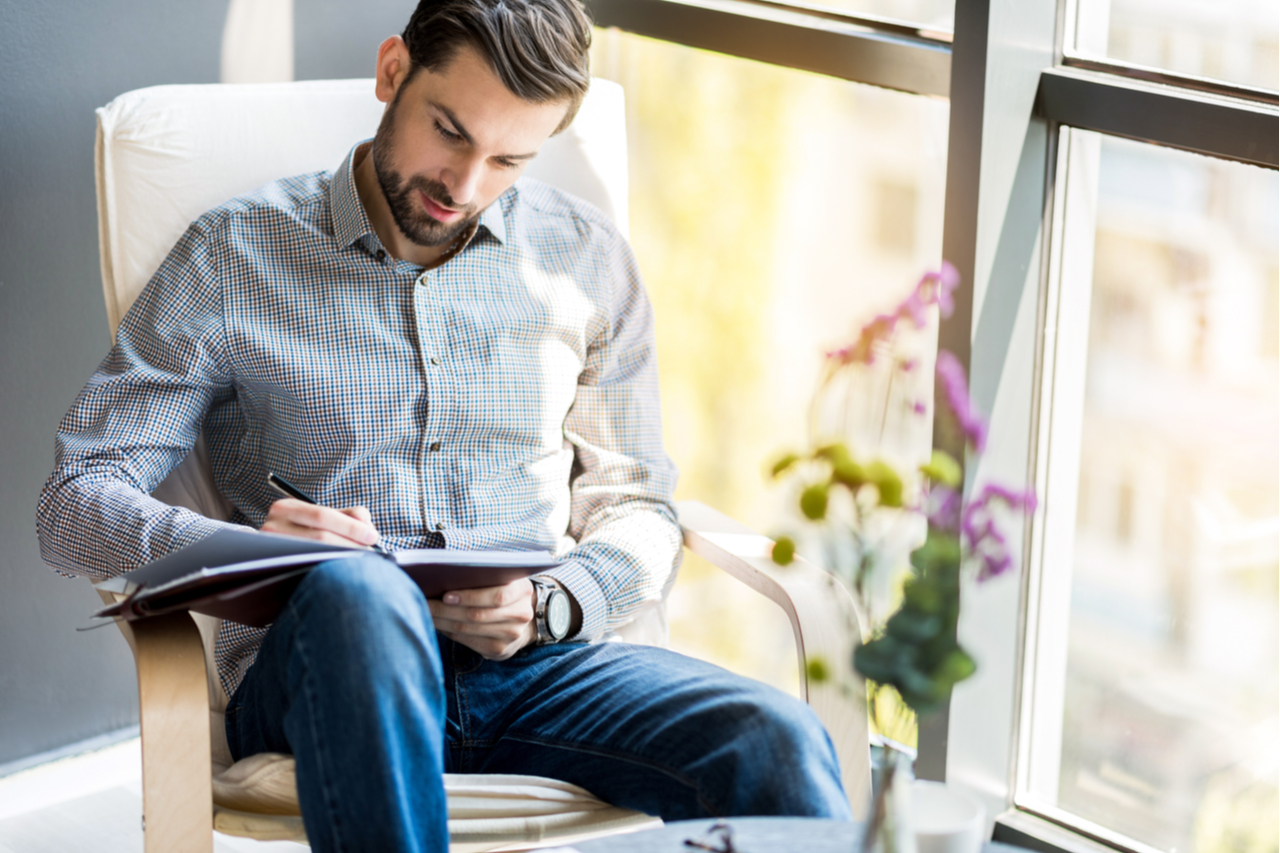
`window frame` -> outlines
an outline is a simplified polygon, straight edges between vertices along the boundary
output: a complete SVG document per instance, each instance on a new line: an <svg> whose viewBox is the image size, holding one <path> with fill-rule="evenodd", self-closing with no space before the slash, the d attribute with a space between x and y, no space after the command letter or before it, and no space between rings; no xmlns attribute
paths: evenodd
<svg viewBox="0 0 1280 853"><path fill-rule="evenodd" d="M995 821L995 838L1047 850L1152 852L1143 845L1071 817L1016 801L1028 767L1033 709L1054 697L1035 692L1032 668L1049 619L1062 618L1038 606L1060 574L1045 574L1044 550L1074 519L1074 503L1050 468L1049 441L1070 436L1069 407L1052 405L1082 389L1082 372L1065 367L1063 343L1087 320L1090 274L1061 251L1065 240L1080 241L1084 212L1067 210L1072 159L1087 155L1068 129L1078 128L1270 168L1280 168L1280 105L1274 92L1086 57L1072 51L1078 0L1024 0L1015 4L957 0L953 33L942 33L882 17L848 13L802 0L585 0L596 24L692 47L951 101L942 253L962 275L954 314L939 328L939 342L969 368L972 394L991 417L990 448L977 465L965 460L966 487L992 477L1033 485L1046 499L1021 530L1022 572L1018 578L964 590L959 637L983 664L977 676L958 686L946 710L921 724L916 775L965 787L983 799ZM1069 516L1045 513L1051 505L1072 507ZM960 458L963 448L944 447Z"/></svg>

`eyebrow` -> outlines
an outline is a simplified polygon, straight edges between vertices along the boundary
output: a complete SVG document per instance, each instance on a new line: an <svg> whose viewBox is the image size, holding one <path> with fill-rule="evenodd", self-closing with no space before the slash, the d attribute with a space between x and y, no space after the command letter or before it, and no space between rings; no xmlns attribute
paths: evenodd
<svg viewBox="0 0 1280 853"><path fill-rule="evenodd" d="M476 146L473 136L465 128L459 120L454 112L444 105L434 101L428 101L431 106L443 113L453 127L454 131L464 138L469 145ZM529 160L537 157L537 152L522 154L510 154L498 155L499 159L512 160Z"/></svg>

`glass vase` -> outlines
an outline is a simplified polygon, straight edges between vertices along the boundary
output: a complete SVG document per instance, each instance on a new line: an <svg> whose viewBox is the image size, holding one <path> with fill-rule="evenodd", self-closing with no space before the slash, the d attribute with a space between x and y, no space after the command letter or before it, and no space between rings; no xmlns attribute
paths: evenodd
<svg viewBox="0 0 1280 853"><path fill-rule="evenodd" d="M911 794L913 778L913 760L910 755L886 743L873 761L873 789L872 802L862 847L863 853L918 853L911 813Z"/></svg>

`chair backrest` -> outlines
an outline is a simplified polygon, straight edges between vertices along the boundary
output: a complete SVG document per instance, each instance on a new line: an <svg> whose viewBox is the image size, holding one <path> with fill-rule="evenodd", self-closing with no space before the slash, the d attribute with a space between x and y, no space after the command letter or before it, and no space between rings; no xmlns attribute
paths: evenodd
<svg viewBox="0 0 1280 853"><path fill-rule="evenodd" d="M120 320L191 221L219 203L284 176L336 168L354 143L374 135L384 107L375 97L373 79L263 84L167 85L125 93L98 110L96 167L101 269L108 318L113 339ZM628 181L624 99L620 85L596 79L571 127L547 142L526 173L596 205L626 233ZM225 520L230 508L214 487L203 441L154 493L157 499ZM651 641L665 638L665 614L658 608L636 627L637 639ZM217 620L198 619L210 654ZM215 677L210 692L216 706L226 703Z"/></svg>
<svg viewBox="0 0 1280 853"><path fill-rule="evenodd" d="M375 133L384 107L375 97L373 79L264 84L162 85L128 92L99 109L96 153L101 264L108 317L113 337L121 318L190 222L215 205L281 177L336 167L353 144ZM572 126L548 142L526 173L589 201L611 217L625 234L627 230L627 151L622 88L613 82L595 80Z"/></svg>

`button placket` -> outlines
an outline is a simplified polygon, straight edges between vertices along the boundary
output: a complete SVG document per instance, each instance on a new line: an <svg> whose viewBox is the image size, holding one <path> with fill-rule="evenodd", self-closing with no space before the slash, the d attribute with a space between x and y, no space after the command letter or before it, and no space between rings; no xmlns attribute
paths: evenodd
<svg viewBox="0 0 1280 853"><path fill-rule="evenodd" d="M436 278L434 271L426 270L417 277L414 289L415 321L418 331L418 340L423 367L423 382L427 390L426 413L421 425L421 449L418 460L419 477L422 489L421 518L425 529L439 531L444 529L443 519L447 517L448 473L439 454L443 447L444 415L451 407L449 382L440 367L441 361L437 353L442 344L438 337L441 332L438 320L439 312L433 287Z"/></svg>

